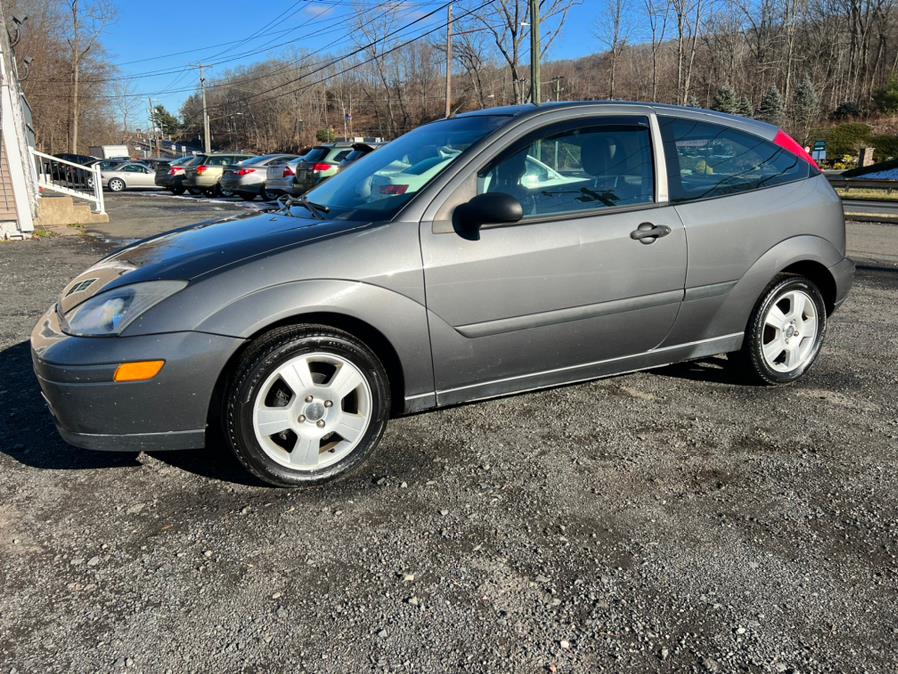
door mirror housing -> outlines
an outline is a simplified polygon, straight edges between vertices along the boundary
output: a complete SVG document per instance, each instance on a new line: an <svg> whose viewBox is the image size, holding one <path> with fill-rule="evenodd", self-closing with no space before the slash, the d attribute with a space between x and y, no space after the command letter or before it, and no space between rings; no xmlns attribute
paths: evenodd
<svg viewBox="0 0 898 674"><path fill-rule="evenodd" d="M460 236L468 240L480 240L480 227L486 224L508 224L520 221L523 216L523 205L514 197L504 192L487 192L474 197L469 201L458 206L453 213L453 227Z"/></svg>

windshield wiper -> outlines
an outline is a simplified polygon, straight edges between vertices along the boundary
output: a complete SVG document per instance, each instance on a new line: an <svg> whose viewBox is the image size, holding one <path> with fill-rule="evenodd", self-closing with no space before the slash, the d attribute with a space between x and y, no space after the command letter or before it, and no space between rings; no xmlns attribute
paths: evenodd
<svg viewBox="0 0 898 674"><path fill-rule="evenodd" d="M305 198L296 198L289 195L283 195L277 200L280 205L280 209L287 215L292 215L291 210L293 206L298 205L303 207L311 213L316 219L323 220L325 214L330 212L330 208L324 205L315 203L310 201Z"/></svg>
<svg viewBox="0 0 898 674"><path fill-rule="evenodd" d="M315 215L319 219L324 219L324 215L330 212L330 208L325 205L313 202L305 198L301 198L297 202Z"/></svg>

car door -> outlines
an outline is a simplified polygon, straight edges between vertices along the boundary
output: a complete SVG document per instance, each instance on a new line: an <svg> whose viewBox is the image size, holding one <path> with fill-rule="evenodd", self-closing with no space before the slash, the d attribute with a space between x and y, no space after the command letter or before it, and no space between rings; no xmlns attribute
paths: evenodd
<svg viewBox="0 0 898 674"><path fill-rule="evenodd" d="M514 225L484 226L477 241L462 238L439 218L421 224L421 242L438 402L443 404L595 376L597 366L652 349L663 341L674 322L683 297L686 268L686 235L675 210L666 204L663 171L658 175L659 143L647 115L618 115L551 124L530 132L471 171L460 196L447 198L447 206L469 199L472 192L506 192L521 201L525 216Z"/></svg>

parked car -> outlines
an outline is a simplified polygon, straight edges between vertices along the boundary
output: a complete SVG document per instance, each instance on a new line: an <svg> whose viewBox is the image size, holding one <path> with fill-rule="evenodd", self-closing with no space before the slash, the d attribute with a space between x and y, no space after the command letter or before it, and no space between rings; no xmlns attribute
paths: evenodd
<svg viewBox="0 0 898 674"><path fill-rule="evenodd" d="M589 102L513 106L462 114L422 126L363 158L278 211L188 227L128 246L73 279L31 334L34 368L64 440L81 447L130 451L200 446L217 428L246 470L274 485L316 484L348 473L371 455L393 416L727 353L727 364L758 384L789 384L805 374L820 354L828 317L845 299L852 281L841 201L806 152L778 127L736 116L676 106ZM441 165L426 181L384 194L367 188L378 177L429 158ZM533 175L530 157L553 170L552 187ZM552 408L546 414L576 414Z"/></svg>
<svg viewBox="0 0 898 674"><path fill-rule="evenodd" d="M260 191L260 195L263 200L274 200L282 195L291 193L293 189L297 166L309 150L307 151L285 162L277 161L268 165L266 171L266 179L264 187Z"/></svg>
<svg viewBox="0 0 898 674"><path fill-rule="evenodd" d="M112 192L120 192L126 189L156 189L155 178L155 171L150 167L138 162L124 162L101 172L102 184Z"/></svg>
<svg viewBox="0 0 898 674"><path fill-rule="evenodd" d="M183 194L186 188L184 184L185 174L186 168L191 165L200 164L205 160L205 155L187 155L172 161L168 167L157 166L155 172L155 177L154 181L157 186L164 188L176 195Z"/></svg>
<svg viewBox="0 0 898 674"><path fill-rule="evenodd" d="M223 173L224 166L236 164L237 162L256 156L251 154L229 153L218 153L205 156L202 163L191 164L185 167L184 185L191 194L204 194L208 196L215 196L223 194L220 183Z"/></svg>
<svg viewBox="0 0 898 674"><path fill-rule="evenodd" d="M267 167L272 164L284 163L298 157L291 154L270 154L250 158L233 165L225 166L221 181L222 190L231 192L246 200L252 200L264 193L267 175Z"/></svg>
<svg viewBox="0 0 898 674"><path fill-rule="evenodd" d="M339 171L341 162L349 156L354 150L354 145L349 143L335 143L331 144L315 146L307 153L301 159L295 166L293 182L288 191L295 196L299 196L313 187L320 182L334 175Z"/></svg>
<svg viewBox="0 0 898 674"><path fill-rule="evenodd" d="M106 159L98 161L93 165L98 165L102 171L106 171L130 161L129 159L124 159L119 158L115 159Z"/></svg>
<svg viewBox="0 0 898 674"><path fill-rule="evenodd" d="M41 171L49 175L54 182L61 183L73 189L92 189L93 183L93 171L85 170L90 168L100 160L93 156L69 153L61 153L53 156L59 159L81 165L84 169L61 163L44 162L42 166Z"/></svg>
<svg viewBox="0 0 898 674"><path fill-rule="evenodd" d="M341 160L340 165L341 170L350 164L366 155L383 146L383 143L354 143L352 146L352 150Z"/></svg>
<svg viewBox="0 0 898 674"><path fill-rule="evenodd" d="M160 158L148 158L140 159L139 162L144 164L150 167L155 170L161 167L169 167L174 160L166 158Z"/></svg>

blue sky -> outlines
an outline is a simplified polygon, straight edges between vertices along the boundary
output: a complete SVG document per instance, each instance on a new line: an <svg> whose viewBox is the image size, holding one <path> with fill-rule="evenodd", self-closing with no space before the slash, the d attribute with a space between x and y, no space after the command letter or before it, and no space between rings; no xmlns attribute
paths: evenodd
<svg viewBox="0 0 898 674"><path fill-rule="evenodd" d="M160 103L176 113L197 82L197 72L183 67L189 63L216 63L209 76L225 72L228 68L274 57L291 55L291 49L302 48L338 56L356 46L347 36L350 30L354 3L377 7L377 0L273 0L256 3L238 0L171 1L137 2L133 0L117 0L117 21L106 30L103 42L111 60L128 79L134 94L153 94L154 105ZM572 11L562 35L553 45L549 59L573 58L600 51L602 47L594 35L599 0L585 0ZM408 22L440 7L445 0L408 0ZM445 23L445 9L420 22L398 36L407 38ZM134 108L147 108L144 95ZM250 53L270 47L274 48L258 53Z"/></svg>

